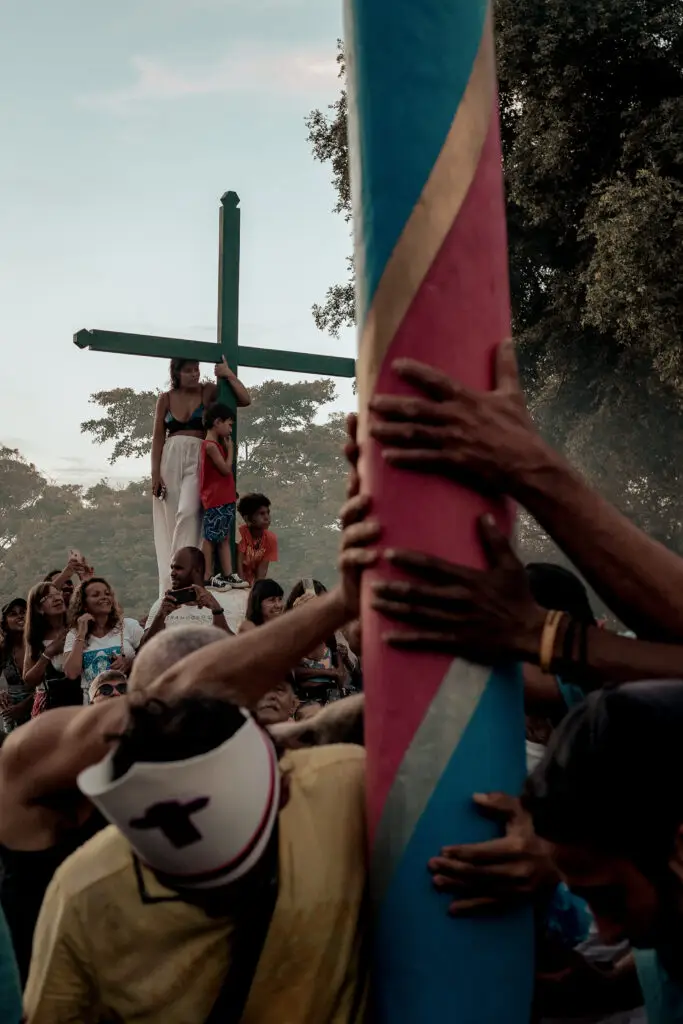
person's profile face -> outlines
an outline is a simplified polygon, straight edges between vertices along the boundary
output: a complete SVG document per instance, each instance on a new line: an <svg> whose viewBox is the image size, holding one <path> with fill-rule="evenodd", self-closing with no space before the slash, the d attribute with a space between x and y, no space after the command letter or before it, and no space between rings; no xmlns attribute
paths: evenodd
<svg viewBox="0 0 683 1024"><path fill-rule="evenodd" d="M656 948L659 943L670 937L670 924L665 924L667 917L657 888L631 860L583 846L552 844L551 851L553 860L571 890L587 902L594 916L600 936L606 944L615 945L627 939L633 947L644 949ZM683 915L679 927L683 937Z"/></svg>
<svg viewBox="0 0 683 1024"><path fill-rule="evenodd" d="M284 605L282 597L278 596L273 596L264 599L261 603L262 616L264 623L272 620L282 614Z"/></svg>
<svg viewBox="0 0 683 1024"><path fill-rule="evenodd" d="M232 435L233 427L233 423L232 419L228 419L224 420L217 420L214 426L219 437L226 438L230 438Z"/></svg>
<svg viewBox="0 0 683 1024"><path fill-rule="evenodd" d="M183 589L189 587L193 582L193 568L191 560L188 553L184 551L180 551L175 555L171 564L170 573L172 589L177 590Z"/></svg>
<svg viewBox="0 0 683 1024"><path fill-rule="evenodd" d="M200 379L200 370L199 363L190 362L185 364L179 372L178 377L181 387L186 388L196 387Z"/></svg>

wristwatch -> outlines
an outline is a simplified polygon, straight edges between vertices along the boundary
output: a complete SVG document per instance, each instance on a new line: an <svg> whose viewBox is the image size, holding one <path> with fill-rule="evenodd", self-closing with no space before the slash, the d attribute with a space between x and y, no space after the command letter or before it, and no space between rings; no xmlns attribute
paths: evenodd
<svg viewBox="0 0 683 1024"><path fill-rule="evenodd" d="M221 606L217 608L212 608L211 610L213 615L217 617L222 615L224 614L224 610Z"/></svg>

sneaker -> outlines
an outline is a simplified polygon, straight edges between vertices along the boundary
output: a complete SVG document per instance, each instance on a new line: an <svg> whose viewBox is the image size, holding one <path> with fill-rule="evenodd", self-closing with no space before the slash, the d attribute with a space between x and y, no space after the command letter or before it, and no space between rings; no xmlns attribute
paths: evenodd
<svg viewBox="0 0 683 1024"><path fill-rule="evenodd" d="M249 589L249 585L247 581L243 580L237 573L233 573L226 578L229 586L233 589Z"/></svg>
<svg viewBox="0 0 683 1024"><path fill-rule="evenodd" d="M231 589L231 584L230 579L233 577L227 578L220 573L213 576L209 581L209 586L213 589L221 591Z"/></svg>

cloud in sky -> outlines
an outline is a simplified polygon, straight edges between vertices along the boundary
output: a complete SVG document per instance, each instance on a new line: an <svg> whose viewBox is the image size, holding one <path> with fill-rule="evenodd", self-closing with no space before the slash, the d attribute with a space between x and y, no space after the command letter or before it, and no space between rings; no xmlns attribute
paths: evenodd
<svg viewBox="0 0 683 1024"><path fill-rule="evenodd" d="M238 94L257 92L299 94L309 92L312 88L330 86L336 81L338 70L333 53L301 50L279 52L244 48L211 65L184 69L170 66L164 59L145 56L133 56L130 61L135 80L129 85L106 92L95 93L78 97L81 105L106 110L119 115L127 115L148 104L202 96Z"/></svg>

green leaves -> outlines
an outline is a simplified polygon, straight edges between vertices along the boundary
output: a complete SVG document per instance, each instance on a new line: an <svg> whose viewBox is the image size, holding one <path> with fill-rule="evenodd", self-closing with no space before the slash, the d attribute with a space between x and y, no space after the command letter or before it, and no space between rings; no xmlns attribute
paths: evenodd
<svg viewBox="0 0 683 1024"><path fill-rule="evenodd" d="M148 483L134 483L123 489L112 488L104 481L87 490L75 485L52 485L32 466L26 463L17 452L0 448L0 593L5 600L13 596L26 596L30 588L51 570L65 567L71 547L83 550L97 570L110 580L122 599L127 615L144 615L157 593L157 570L152 534L151 501Z"/></svg>
<svg viewBox="0 0 683 1024"><path fill-rule="evenodd" d="M530 408L541 430L615 503L647 530L683 553L683 520L679 516L683 442L683 288L679 266L683 240L683 19L679 3L667 0L497 0L496 21L501 124L506 188L513 329ZM314 158L330 165L340 214L350 213L344 89L328 112L315 111L307 121ZM319 328L334 335L354 317L352 281L329 288L325 302L312 311Z"/></svg>
<svg viewBox="0 0 683 1024"><path fill-rule="evenodd" d="M110 464L114 464L119 458L143 456L151 450L151 438L155 407L159 392L137 392L131 388L122 388L109 391L98 392L92 395L90 401L105 410L105 415L99 419L92 419L81 424L81 433L91 433L96 443L104 444L114 440L115 444L109 459Z"/></svg>

